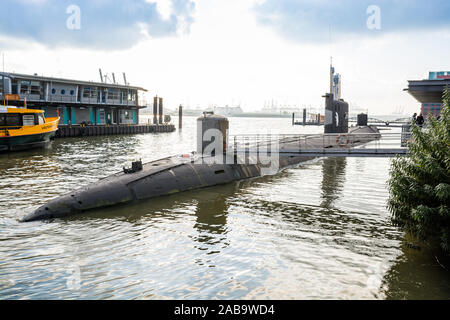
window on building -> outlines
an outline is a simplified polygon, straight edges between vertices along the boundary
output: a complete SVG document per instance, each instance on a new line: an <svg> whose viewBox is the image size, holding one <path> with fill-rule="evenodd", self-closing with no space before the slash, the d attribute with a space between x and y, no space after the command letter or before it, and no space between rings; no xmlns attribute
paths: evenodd
<svg viewBox="0 0 450 320"><path fill-rule="evenodd" d="M31 83L30 92L31 94L36 95L42 95L43 89L41 83L38 81L32 81Z"/></svg>
<svg viewBox="0 0 450 320"><path fill-rule="evenodd" d="M73 90L70 90L70 95L73 96L75 95L75 90L71 89Z"/></svg>
<svg viewBox="0 0 450 320"><path fill-rule="evenodd" d="M83 89L83 98L89 98L90 96L90 92L91 88L87 87Z"/></svg>
<svg viewBox="0 0 450 320"><path fill-rule="evenodd" d="M34 126L35 124L35 118L33 114L29 115L23 115L23 126Z"/></svg>
<svg viewBox="0 0 450 320"><path fill-rule="evenodd" d="M97 93L98 89L96 87L92 87L94 88L91 88L90 93L90 98L93 99L97 99L98 91Z"/></svg>
<svg viewBox="0 0 450 320"><path fill-rule="evenodd" d="M100 124L104 124L106 123L105 120L106 112L105 114L105 109L101 108L103 109L99 109L99 113L100 119L97 120L100 120Z"/></svg>
<svg viewBox="0 0 450 320"><path fill-rule="evenodd" d="M66 92L65 89L63 89L59 92L61 92L61 95L65 95Z"/></svg>
<svg viewBox="0 0 450 320"><path fill-rule="evenodd" d="M136 92L134 91L129 91L128 94L128 100L131 101L136 101Z"/></svg>
<svg viewBox="0 0 450 320"><path fill-rule="evenodd" d="M108 89L108 99L114 100L118 100L119 98L119 91L114 89Z"/></svg>
<svg viewBox="0 0 450 320"><path fill-rule="evenodd" d="M18 94L18 84L17 80L13 80L12 83L12 94Z"/></svg>
<svg viewBox="0 0 450 320"><path fill-rule="evenodd" d="M30 94L31 90L31 81L26 81L22 80L20 83L21 85L20 94Z"/></svg>
<svg viewBox="0 0 450 320"><path fill-rule="evenodd" d="M51 93L52 91L52 95L55 95L56 93L56 89L52 88Z"/></svg>

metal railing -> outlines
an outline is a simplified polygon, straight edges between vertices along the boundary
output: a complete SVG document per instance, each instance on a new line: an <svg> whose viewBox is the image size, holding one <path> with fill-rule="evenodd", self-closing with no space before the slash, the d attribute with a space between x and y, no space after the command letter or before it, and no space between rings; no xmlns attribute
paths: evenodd
<svg viewBox="0 0 450 320"><path fill-rule="evenodd" d="M128 107L145 106L148 102L145 100L131 100L123 99L121 102L120 99L109 99L99 100L98 97L81 97L79 101L76 96L70 95L65 95L53 94L48 96L48 99L42 98L38 95L20 94L20 101L24 101L25 98L27 102L53 103L57 103L66 104L64 103L72 104L76 104L99 105L99 106L103 105L124 106Z"/></svg>
<svg viewBox="0 0 450 320"><path fill-rule="evenodd" d="M361 133L339 134L312 134L300 135L278 134L268 134L238 135L230 136L228 143L228 147L238 153L254 153L263 150L272 150L281 154L293 156L298 155L324 156L328 155L337 156L341 155L346 156L352 155L355 156L388 156L403 155L408 153L407 145L411 138L410 132L392 133L388 133Z"/></svg>

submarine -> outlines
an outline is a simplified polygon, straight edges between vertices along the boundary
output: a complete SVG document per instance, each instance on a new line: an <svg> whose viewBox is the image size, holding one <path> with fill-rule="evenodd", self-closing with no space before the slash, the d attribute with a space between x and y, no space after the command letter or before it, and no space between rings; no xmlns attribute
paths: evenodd
<svg viewBox="0 0 450 320"><path fill-rule="evenodd" d="M185 155L172 156L143 164L139 161L133 163L132 167L102 179L94 183L54 199L38 208L30 214L22 218L21 222L27 222L67 217L103 208L134 203L139 201L173 194L190 190L225 184L235 181L260 177L267 174L274 174L286 168L314 158L313 156L284 156L282 152L276 154L276 170L271 172L267 168L268 164L262 162L257 154L236 152L235 147L228 145L228 135L229 123L227 118L213 113L206 113L197 120L197 152ZM328 120L325 126L325 132L357 133L368 134L373 141L380 137L377 127L367 126L359 126L349 129L347 120L348 104L343 101L334 100L331 94L326 96L326 113ZM278 142L280 150L299 147L299 141L286 140L280 139ZM337 148L341 146L339 141L333 138L326 148ZM212 141L216 141L220 145L211 150ZM211 137L210 132L218 132L219 136Z"/></svg>

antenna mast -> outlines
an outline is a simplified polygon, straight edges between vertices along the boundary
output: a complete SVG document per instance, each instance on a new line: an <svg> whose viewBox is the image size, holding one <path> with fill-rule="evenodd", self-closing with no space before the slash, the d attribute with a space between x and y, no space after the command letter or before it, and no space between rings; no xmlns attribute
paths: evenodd
<svg viewBox="0 0 450 320"><path fill-rule="evenodd" d="M100 67L99 72L101 83L103 83L104 82L101 68Z"/></svg>
<svg viewBox="0 0 450 320"><path fill-rule="evenodd" d="M334 93L333 92L333 81L334 69L332 63L332 57L330 57L330 94Z"/></svg>

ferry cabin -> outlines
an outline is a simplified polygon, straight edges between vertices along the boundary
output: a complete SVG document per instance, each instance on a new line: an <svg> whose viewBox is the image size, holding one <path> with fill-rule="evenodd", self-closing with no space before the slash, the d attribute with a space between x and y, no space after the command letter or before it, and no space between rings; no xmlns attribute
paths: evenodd
<svg viewBox="0 0 450 320"><path fill-rule="evenodd" d="M102 125L139 124L139 110L145 107L144 99L138 99L148 90L138 87L118 84L72 80L11 73L0 73L0 97L2 101L4 96L8 94L19 95L20 101L5 101L7 105L23 107L25 100L28 108L43 110L45 117L56 117L59 113L60 119L60 125Z"/></svg>

